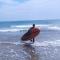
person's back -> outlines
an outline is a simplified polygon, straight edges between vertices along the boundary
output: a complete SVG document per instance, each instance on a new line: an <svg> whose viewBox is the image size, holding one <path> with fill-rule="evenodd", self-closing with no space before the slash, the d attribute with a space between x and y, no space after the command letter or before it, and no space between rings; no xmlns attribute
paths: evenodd
<svg viewBox="0 0 60 60"><path fill-rule="evenodd" d="M28 34L31 34L32 30L33 29L35 28L35 24L33 24L33 27L32 27L28 30Z"/></svg>

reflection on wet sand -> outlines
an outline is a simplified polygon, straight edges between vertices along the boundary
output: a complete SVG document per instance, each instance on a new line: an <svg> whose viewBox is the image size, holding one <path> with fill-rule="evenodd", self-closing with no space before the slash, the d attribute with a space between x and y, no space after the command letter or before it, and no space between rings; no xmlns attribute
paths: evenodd
<svg viewBox="0 0 60 60"><path fill-rule="evenodd" d="M25 43L23 46L25 54L26 52L27 54L28 55L26 60L38 60L38 56L35 50L35 47L30 46L32 45L27 45Z"/></svg>

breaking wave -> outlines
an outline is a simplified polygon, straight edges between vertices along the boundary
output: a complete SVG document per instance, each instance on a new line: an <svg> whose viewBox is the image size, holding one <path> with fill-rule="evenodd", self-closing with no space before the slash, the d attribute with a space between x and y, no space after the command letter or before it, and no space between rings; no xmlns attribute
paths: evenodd
<svg viewBox="0 0 60 60"><path fill-rule="evenodd" d="M33 26L31 25L12 25L12 26L5 28L0 28L0 32L17 32L23 30L27 30L31 27ZM42 25L38 24L40 25L36 25L36 27L42 30L46 30L44 29L49 30L60 30L60 26L55 25L57 26L51 25Z"/></svg>
<svg viewBox="0 0 60 60"><path fill-rule="evenodd" d="M41 46L45 47L48 46L52 46L57 47L55 46L60 46L60 40L57 40L53 41L46 41L40 42L36 41L33 43L32 44L31 42L27 44L31 44L33 46ZM22 45L26 43L27 42L24 43L19 41L17 42L0 42L1 45L1 43L6 44L4 43L9 44Z"/></svg>

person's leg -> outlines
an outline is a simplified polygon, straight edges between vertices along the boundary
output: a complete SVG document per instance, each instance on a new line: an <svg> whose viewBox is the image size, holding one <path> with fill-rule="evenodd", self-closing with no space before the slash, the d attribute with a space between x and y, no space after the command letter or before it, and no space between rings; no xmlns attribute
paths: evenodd
<svg viewBox="0 0 60 60"><path fill-rule="evenodd" d="M35 41L34 37L32 40L29 40L34 43Z"/></svg>
<svg viewBox="0 0 60 60"><path fill-rule="evenodd" d="M31 42L33 41L31 40L30 40Z"/></svg>
<svg viewBox="0 0 60 60"><path fill-rule="evenodd" d="M35 42L35 39L33 37L33 42Z"/></svg>

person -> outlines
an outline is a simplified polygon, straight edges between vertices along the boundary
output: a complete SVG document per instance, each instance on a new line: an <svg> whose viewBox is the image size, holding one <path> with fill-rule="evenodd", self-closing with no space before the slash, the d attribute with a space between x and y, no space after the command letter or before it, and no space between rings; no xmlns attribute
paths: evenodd
<svg viewBox="0 0 60 60"><path fill-rule="evenodd" d="M28 41L29 40L34 43L35 41L35 37L39 34L40 30L41 29L36 28L34 23L31 28L21 37L22 41Z"/></svg>
<svg viewBox="0 0 60 60"><path fill-rule="evenodd" d="M29 34L33 31L31 30L35 28L35 24L33 24L33 28L32 26L28 31L28 35ZM34 37L31 41L34 43L35 42L35 38Z"/></svg>

